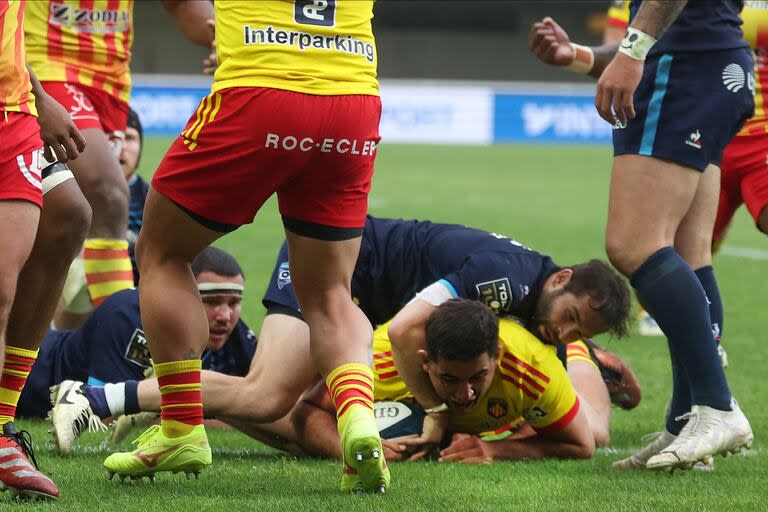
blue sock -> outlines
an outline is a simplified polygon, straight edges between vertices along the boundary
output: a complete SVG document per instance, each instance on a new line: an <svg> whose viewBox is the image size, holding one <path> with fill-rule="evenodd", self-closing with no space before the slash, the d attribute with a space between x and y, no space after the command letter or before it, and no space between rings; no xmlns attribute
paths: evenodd
<svg viewBox="0 0 768 512"><path fill-rule="evenodd" d="M670 354L672 366L673 388L672 398L670 402L666 420L666 430L673 435L678 435L686 423L686 420L679 421L675 419L690 411L692 403L690 385L684 368L679 363L674 355Z"/></svg>
<svg viewBox="0 0 768 512"><path fill-rule="evenodd" d="M94 413L102 419L110 417L112 415L109 409L104 390L102 386L83 385L83 391L90 404L91 407Z"/></svg>
<svg viewBox="0 0 768 512"><path fill-rule="evenodd" d="M630 281L640 297L647 310L657 322L667 337L672 356L684 370L690 387L692 403L722 410L730 410L731 394L718 356L712 331L707 297L699 280L685 261L670 246L659 250L646 259L632 275Z"/></svg>
<svg viewBox="0 0 768 512"><path fill-rule="evenodd" d="M703 288L709 301L710 317L715 340L719 343L723 329L724 317L722 301L712 265L696 269L695 273Z"/></svg>

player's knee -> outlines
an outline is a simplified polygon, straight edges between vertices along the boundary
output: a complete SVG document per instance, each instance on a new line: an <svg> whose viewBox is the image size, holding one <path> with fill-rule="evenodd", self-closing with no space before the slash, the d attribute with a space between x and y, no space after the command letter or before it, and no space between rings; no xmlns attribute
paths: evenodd
<svg viewBox="0 0 768 512"><path fill-rule="evenodd" d="M130 197L130 192L127 184L124 179L118 180L104 178L100 179L90 179L81 184L83 191L88 198L93 210L93 219L94 223L105 225L110 225L115 224L118 229L124 230L126 226L117 226L119 224L124 224L123 220L127 219Z"/></svg>
<svg viewBox="0 0 768 512"><path fill-rule="evenodd" d="M306 290L310 293L303 293L301 299L301 308L307 318L317 314L321 315L327 318L340 318L349 313L348 310L352 303L349 291L346 287L341 286L327 288L320 290Z"/></svg>
<svg viewBox="0 0 768 512"><path fill-rule="evenodd" d="M595 429L593 433L594 435L594 444L596 447L600 447L609 446L611 438L609 429Z"/></svg>
<svg viewBox="0 0 768 512"><path fill-rule="evenodd" d="M90 205L73 181L73 186L66 188L61 187L45 197L45 206L42 212L40 234L45 237L45 245L54 249L57 260L70 260L80 250L89 230L92 217L92 211Z"/></svg>
<svg viewBox="0 0 768 512"><path fill-rule="evenodd" d="M615 268L625 275L630 275L632 271L633 254L629 246L622 240L617 237L607 237L605 248L608 259Z"/></svg>

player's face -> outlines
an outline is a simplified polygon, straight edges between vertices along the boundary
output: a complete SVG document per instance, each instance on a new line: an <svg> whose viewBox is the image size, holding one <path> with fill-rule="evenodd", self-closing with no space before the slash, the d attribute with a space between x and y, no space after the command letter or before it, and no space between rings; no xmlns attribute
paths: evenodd
<svg viewBox="0 0 768 512"><path fill-rule="evenodd" d="M481 397L487 392L491 385L498 359L483 354L472 361L453 361L440 357L435 361L428 361L424 363L423 368L429 376L435 390L455 414L467 414Z"/></svg>
<svg viewBox="0 0 768 512"><path fill-rule="evenodd" d="M122 149L119 156L119 160L126 178L127 180L134 173L137 163L141 148L140 143L140 139L138 131L134 128L128 127L125 131L125 141L123 142Z"/></svg>
<svg viewBox="0 0 768 512"><path fill-rule="evenodd" d="M231 334L240 317L242 296L229 293L206 294L201 297L208 321L209 329L209 335L208 348L212 351L217 351L221 349ZM222 276L208 271L199 273L197 280L198 284L205 283L236 283L244 286L243 276Z"/></svg>
<svg viewBox="0 0 768 512"><path fill-rule="evenodd" d="M582 339L592 337L607 330L601 317L590 305L590 299L589 295L577 296L560 288L552 290L543 290L538 302L537 307L535 324L533 328L539 338L552 343L569 343Z"/></svg>

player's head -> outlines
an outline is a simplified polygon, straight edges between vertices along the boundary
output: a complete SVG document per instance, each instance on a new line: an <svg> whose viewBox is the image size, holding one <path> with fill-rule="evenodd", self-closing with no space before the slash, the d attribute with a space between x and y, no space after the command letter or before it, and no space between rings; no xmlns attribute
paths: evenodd
<svg viewBox="0 0 768 512"><path fill-rule="evenodd" d="M208 247L199 253L192 263L192 271L196 279L208 321L209 327L209 335L208 348L213 351L220 350L230 336L240 317L242 296L244 289L244 277L242 269L234 257L225 251L214 247Z"/></svg>
<svg viewBox="0 0 768 512"><path fill-rule="evenodd" d="M441 304L428 318L425 328L427 349L420 351L423 361L423 369L428 375L437 393L454 412L460 414L468 412L481 397L488 391L494 376L499 355L498 320L492 311L480 302L461 299L454 299Z"/></svg>
<svg viewBox="0 0 768 512"><path fill-rule="evenodd" d="M126 179L130 179L137 168L140 160L143 144L143 129L137 113L132 109L130 109L125 134L126 137L120 153L119 158Z"/></svg>
<svg viewBox="0 0 768 512"><path fill-rule="evenodd" d="M631 300L630 292L625 280L607 264L599 260L594 259L586 263L565 267L547 278L537 303L533 323L528 327L544 340L554 343L566 343L608 332L617 337L625 337L628 333L629 316Z"/></svg>

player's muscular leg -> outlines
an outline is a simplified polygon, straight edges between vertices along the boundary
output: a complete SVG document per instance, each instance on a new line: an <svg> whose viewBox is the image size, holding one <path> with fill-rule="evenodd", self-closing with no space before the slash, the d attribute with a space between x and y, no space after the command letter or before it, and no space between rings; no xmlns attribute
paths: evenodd
<svg viewBox="0 0 768 512"><path fill-rule="evenodd" d="M245 377L236 377L209 371L202 371L203 406L206 415L238 420L242 422L261 423L278 420L288 414L306 388L313 384L318 378L309 356L309 331L305 322L291 316L274 314L266 316L260 332L258 345L249 374ZM139 404L142 411L160 411L160 395L155 378L139 382L138 391Z"/></svg>
<svg viewBox="0 0 768 512"><path fill-rule="evenodd" d="M370 365L371 356L372 330L369 322L360 309L352 302L350 288L352 275L359 251L360 238L350 240L329 242L301 236L286 230L289 247L291 275L293 285L304 316L310 328L310 347L313 361L322 375L326 376L333 370L343 364L353 362Z"/></svg>
<svg viewBox="0 0 768 512"><path fill-rule="evenodd" d="M628 277L652 254L662 247L674 245L677 229L692 203L701 174L689 168L660 159L635 155L620 155L614 158L611 178L608 220L606 232L606 249L608 257L616 268Z"/></svg>
<svg viewBox="0 0 768 512"><path fill-rule="evenodd" d="M91 128L82 131L87 143L86 149L78 158L69 164L75 175L76 179L93 210L93 216L89 233L90 238L101 238L124 239L126 235L130 193L122 170L105 133L101 130Z"/></svg>
<svg viewBox="0 0 768 512"><path fill-rule="evenodd" d="M611 401L607 389L598 369L592 364L582 361L569 361L567 372L572 383L580 398L581 407L586 413L589 424L594 436L595 446L607 446L610 442Z"/></svg>
<svg viewBox="0 0 768 512"><path fill-rule="evenodd" d="M683 259L695 270L712 264L712 231L710 227L714 225L717 213L720 185L720 168L710 164L700 178L693 201L688 212L680 223L675 238L674 247Z"/></svg>
<svg viewBox="0 0 768 512"><path fill-rule="evenodd" d="M16 296L8 324L7 337L13 345L21 348L34 349L38 348L49 326L65 281L70 264L81 248L89 227L91 216L91 208L79 188L75 180L69 179L47 192L44 197L44 207L41 214L33 249L20 275Z"/></svg>
<svg viewBox="0 0 768 512"><path fill-rule="evenodd" d="M143 325L155 363L199 358L208 338L209 326L190 265L194 257L223 234L203 227L169 200L152 188L147 198L144 216L144 224L136 246L136 254L141 276L139 289Z"/></svg>
<svg viewBox="0 0 768 512"><path fill-rule="evenodd" d="M33 246L41 209L35 204L21 200L2 200L0 205L0 235L3 241L0 253L0 305L0 368L3 361L6 329L17 286L17 280L23 266L30 254Z"/></svg>

